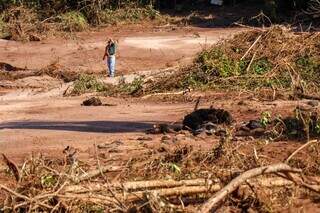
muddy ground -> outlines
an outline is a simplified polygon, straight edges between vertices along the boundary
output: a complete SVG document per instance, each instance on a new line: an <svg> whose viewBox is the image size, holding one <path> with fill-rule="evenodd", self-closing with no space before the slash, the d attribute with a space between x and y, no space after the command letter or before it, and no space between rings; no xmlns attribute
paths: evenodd
<svg viewBox="0 0 320 213"><path fill-rule="evenodd" d="M126 74L134 72L170 67L180 64L184 64L192 60L192 56L201 49L218 41L220 38L227 37L244 29L236 28L225 29L221 28L214 29L191 27L186 28L165 26L156 28L148 26L141 27L137 26L107 29L106 28L93 32L84 32L74 35L68 39L60 38L52 39L36 42L23 43L14 41L0 40L0 47L2 51L0 53L0 61L19 67L31 69L40 69L54 62L58 62L62 66L69 67L77 71L87 71L102 72L104 69L104 64L102 58L105 45L108 37L112 37L117 40L119 45L118 52L118 59L117 68L118 74Z"/></svg>
<svg viewBox="0 0 320 213"><path fill-rule="evenodd" d="M160 104L156 101L148 103L138 100L106 99L107 102L115 102L118 106L110 107L86 108L79 105L84 97L68 98L62 98L62 92L69 86L60 80L47 76L33 76L13 81L2 81L0 89L0 111L1 129L0 142L1 150L11 155L23 157L32 151L58 152L68 143L76 144L85 149L92 144L93 140L97 143L105 140L111 136L115 138L119 135L126 138L143 131L153 123L165 121L169 122L179 120L185 112L186 104ZM19 67L30 69L40 69L57 60L60 66L79 72L93 71L97 73L104 71L105 67L102 58L106 38L111 35L119 40L119 54L117 66L117 74L121 75L144 71L158 71L164 68L190 63L193 56L205 46L213 44L223 37L227 37L242 30L238 28L224 29L209 29L189 27L185 28L148 28L143 31L141 27L133 27L128 29L102 29L96 32L86 32L77 34L75 39L67 40L62 38L50 39L44 41L24 43L12 41L0 40L0 48L4 50L0 52L0 61Z"/></svg>
<svg viewBox="0 0 320 213"><path fill-rule="evenodd" d="M63 149L67 146L71 146L77 149L81 160L85 161L93 157L93 145L119 141L131 147L140 146L139 138L146 137L145 130L151 128L154 124L165 123L181 123L186 114L192 112L198 96L203 96L200 106L205 107L213 106L227 110L231 113L237 124L253 119L259 119L262 112L268 111L274 114L289 115L298 105L306 107L319 107L309 105L307 100L298 101L258 99L256 95L240 91L236 93L209 92L205 93L194 92L176 97L160 97L147 99L141 98L122 98L100 97L105 106L89 107L80 105L90 94L74 97L63 97L63 93L70 84L48 76L38 76L12 81L1 82L0 93L0 150L17 163L21 163L31 155L41 153L46 156L63 157ZM0 61L19 67L31 69L37 69L42 68L53 62L58 61L59 65L78 72L87 72L102 73L105 68L101 60L107 36L112 36L119 39L119 54L117 68L118 75L125 75L143 71L158 71L165 68L188 64L192 61L194 55L205 46L213 44L222 38L228 37L244 29L234 28L227 29L189 28L181 28L169 27L144 29L131 27L127 29L104 29L94 32L86 32L77 34L75 38L70 40L60 38L28 43L0 40ZM301 145L302 141L280 141L276 143L270 143L264 139L262 141L267 144L260 154L269 156L271 162L278 162L282 161ZM184 142L207 150L219 142L219 137L201 137L197 139L181 138ZM145 141L151 146L156 146L161 143L162 135L152 135L150 141ZM237 139L237 143L247 143L254 138L244 136ZM125 161L130 155L128 150L121 150ZM311 209L320 209L319 205L311 204ZM253 148L248 146L247 152L253 152ZM297 202L297 206L301 208L302 204Z"/></svg>

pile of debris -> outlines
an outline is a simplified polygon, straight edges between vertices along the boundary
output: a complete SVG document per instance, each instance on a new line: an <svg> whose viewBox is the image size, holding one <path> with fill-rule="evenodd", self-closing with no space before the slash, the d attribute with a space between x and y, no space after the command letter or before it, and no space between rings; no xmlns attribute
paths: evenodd
<svg viewBox="0 0 320 213"><path fill-rule="evenodd" d="M2 19L5 23L2 29L0 27L0 37L4 39L8 39L20 41L40 41L42 36L47 31L51 31L48 25L46 29L45 24L40 22L36 14L33 10L23 6L13 7L3 11L2 15Z"/></svg>
<svg viewBox="0 0 320 213"><path fill-rule="evenodd" d="M292 147L286 146L288 157L283 158L276 152L268 151L269 142L264 144L257 140L252 140L241 143L233 131L238 129L229 127L236 123L233 119L231 113L223 109L209 108L197 109L200 101L198 98L194 111L184 117L183 124L180 128L164 124L157 125L148 133L161 133L166 134L159 140L158 135L137 138L137 141L116 141L95 145L93 149L85 152L93 153L88 160L84 161L78 158L78 149L68 146L63 150L64 159L49 159L40 155L29 159L19 167L4 155L4 162L7 167L6 173L0 173L0 177L4 175L8 181L8 170L16 181L9 187L5 184L0 183L0 191L5 199L0 207L4 211L82 211L152 212L211 212L217 209L223 211L230 208L243 211L264 211L272 206L286 206L290 200L316 196L320 194L320 154L320 144L316 139L302 145L292 143ZM298 131L303 134L307 131L317 131L319 120L317 114L308 114L296 110L297 118L288 117L282 120L273 119L266 112L262 120L252 120L243 126L247 132L261 127L266 132L276 128L286 134L293 131ZM100 99L93 97L85 101L87 105L102 105ZM208 137L200 137L195 135L205 132ZM210 142L210 148L204 148L206 142ZM213 135L220 137L216 143L211 143L216 139ZM312 150L304 148L312 145ZM310 125L308 130L305 125Z"/></svg>
<svg viewBox="0 0 320 213"><path fill-rule="evenodd" d="M62 66L57 63L59 62L54 62L45 67L41 69L31 69L16 67L10 64L2 62L0 62L0 80L14 80L21 79L33 76L41 76L46 75L56 79L60 79L67 83L75 80L78 78L79 74L73 71L71 71Z"/></svg>
<svg viewBox="0 0 320 213"><path fill-rule="evenodd" d="M0 172L0 177L5 176L4 180L10 179L10 174L14 174L15 180L10 181L10 187L5 183L0 183L0 199L4 199L0 205L1 211L50 211L54 212L77 211L109 211L114 210L118 212L193 212L197 210L204 212L210 212L215 209L231 208L246 211L250 210L263 211L273 205L281 206L287 204L289 200L307 196L311 197L319 194L320 179L316 175L319 170L315 170L316 163L319 159L320 143L314 143L313 149L308 152L309 156L299 155L302 149L298 149L287 159L296 159L282 163L274 159L272 161L264 159L268 152L260 153L263 149L257 149L256 154L242 154L249 146L223 141L212 150L202 150L195 146L182 146L178 144L170 149L151 148L143 144L132 146L119 141L95 146L95 155L87 161L80 161L77 156L77 149L68 146L63 152L65 156L64 160L57 158L47 158L41 155L31 157L19 167L4 155L4 162L7 167L7 172ZM305 163L303 168L298 169L293 166L297 159ZM261 147L261 143L255 143L252 147ZM284 193L289 195L284 197ZM294 191L294 195L290 194Z"/></svg>
<svg viewBox="0 0 320 213"><path fill-rule="evenodd" d="M199 53L193 65L183 68L179 71L170 75L162 76L149 83L145 90L146 93L163 92L174 90L183 90L189 88L208 88L232 89L236 90L240 88L253 90L259 88L267 88L281 91L286 89L293 90L294 93L314 93L318 91L320 83L320 48L318 44L320 43L320 33L296 33L283 26L274 26L266 29L255 29L242 32L229 39L220 41L219 43Z"/></svg>
<svg viewBox="0 0 320 213"><path fill-rule="evenodd" d="M235 137L240 137L249 136L257 138L263 137L268 139L272 139L273 141L286 139L297 140L305 140L309 141L310 138L316 138L320 136L320 118L318 109L313 107L306 109L300 107L296 107L293 113L293 116L287 116L283 118L279 115L273 118L270 113L266 111L262 113L260 118L246 122L237 123L232 117L231 113L224 109L212 108L214 107L198 109L200 98L198 98L193 112L189 113L183 118L182 125L171 125L163 123L155 125L152 129L147 130L146 133L151 134L163 134L178 133L183 130L190 131L195 136L205 132L207 135L226 136L228 132ZM310 101L307 103L317 106L318 102Z"/></svg>

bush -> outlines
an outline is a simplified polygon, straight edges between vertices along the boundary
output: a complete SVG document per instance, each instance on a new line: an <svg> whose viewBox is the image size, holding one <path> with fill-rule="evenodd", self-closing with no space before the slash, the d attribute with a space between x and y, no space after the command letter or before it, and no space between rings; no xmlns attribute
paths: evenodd
<svg viewBox="0 0 320 213"><path fill-rule="evenodd" d="M73 89L71 93L73 95L78 95L83 94L89 92L102 92L106 90L106 85L102 82L98 81L95 76L91 75L83 74L81 74L78 79L74 82Z"/></svg>
<svg viewBox="0 0 320 213"><path fill-rule="evenodd" d="M300 87L306 91L313 93L319 92L320 88L320 35L311 33L297 34L282 26L274 26L264 31L256 30L248 31L237 34L232 39L224 40L208 49L204 50L198 54L194 64L168 76L161 76L145 88L145 92L159 92L172 90L192 88L199 89L226 89L230 90L247 89L251 90L258 89L292 89L296 90ZM259 36L261 38L246 56L245 54L249 47L256 41Z"/></svg>
<svg viewBox="0 0 320 213"><path fill-rule="evenodd" d="M7 24L4 22L3 17L5 15L0 15L0 39L6 38L10 36L9 30Z"/></svg>
<svg viewBox="0 0 320 213"><path fill-rule="evenodd" d="M146 8L141 8L126 6L127 7L115 10L111 10L109 9L101 12L101 22L107 24L123 24L135 23L146 19L153 20L159 17L160 17L160 13L156 10L154 9L150 6L144 7Z"/></svg>
<svg viewBox="0 0 320 213"><path fill-rule="evenodd" d="M130 83L120 83L119 86L118 86L121 93L129 95L140 95L143 91L142 92L143 86L144 81L142 77L137 77Z"/></svg>
<svg viewBox="0 0 320 213"><path fill-rule="evenodd" d="M33 39L36 35L41 33L40 21L39 20L36 12L32 9L31 9L21 6L17 7L13 7L6 10L2 13L2 22L4 22L2 29L6 35L8 37L9 37L14 40L24 41L28 41L33 40Z"/></svg>
<svg viewBox="0 0 320 213"><path fill-rule="evenodd" d="M72 11L63 14L59 16L61 28L62 30L71 32L76 31L82 31L86 29L87 29L88 25L87 21L85 17L82 13L76 11Z"/></svg>

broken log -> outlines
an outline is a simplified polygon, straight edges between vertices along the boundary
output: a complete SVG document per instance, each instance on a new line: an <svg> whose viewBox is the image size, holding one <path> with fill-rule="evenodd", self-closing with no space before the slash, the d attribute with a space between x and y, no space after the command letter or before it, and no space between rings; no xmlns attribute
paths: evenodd
<svg viewBox="0 0 320 213"><path fill-rule="evenodd" d="M268 166L261 167L249 170L240 175L234 179L222 189L218 192L203 205L200 212L208 213L212 211L225 197L234 191L241 185L249 179L257 176L262 175L273 173L284 172L299 173L302 171L299 169L295 169L283 163L278 163L280 164L276 164Z"/></svg>
<svg viewBox="0 0 320 213"><path fill-rule="evenodd" d="M102 174L100 173L112 172L116 172L120 171L125 168L124 167L116 166L104 166L106 167L102 167L96 170L94 170L84 174L77 177L74 177L73 180L75 183L79 183L83 181L88 180L90 179L98 176Z"/></svg>

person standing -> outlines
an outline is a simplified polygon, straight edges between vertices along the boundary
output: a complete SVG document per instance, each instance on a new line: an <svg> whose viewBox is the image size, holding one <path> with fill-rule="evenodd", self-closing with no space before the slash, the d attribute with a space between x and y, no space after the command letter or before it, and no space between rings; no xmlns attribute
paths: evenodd
<svg viewBox="0 0 320 213"><path fill-rule="evenodd" d="M109 77L114 77L115 75L116 56L116 52L117 48L116 44L111 37L110 39L109 37L108 41L103 58L103 59L106 63L108 68L109 73Z"/></svg>

